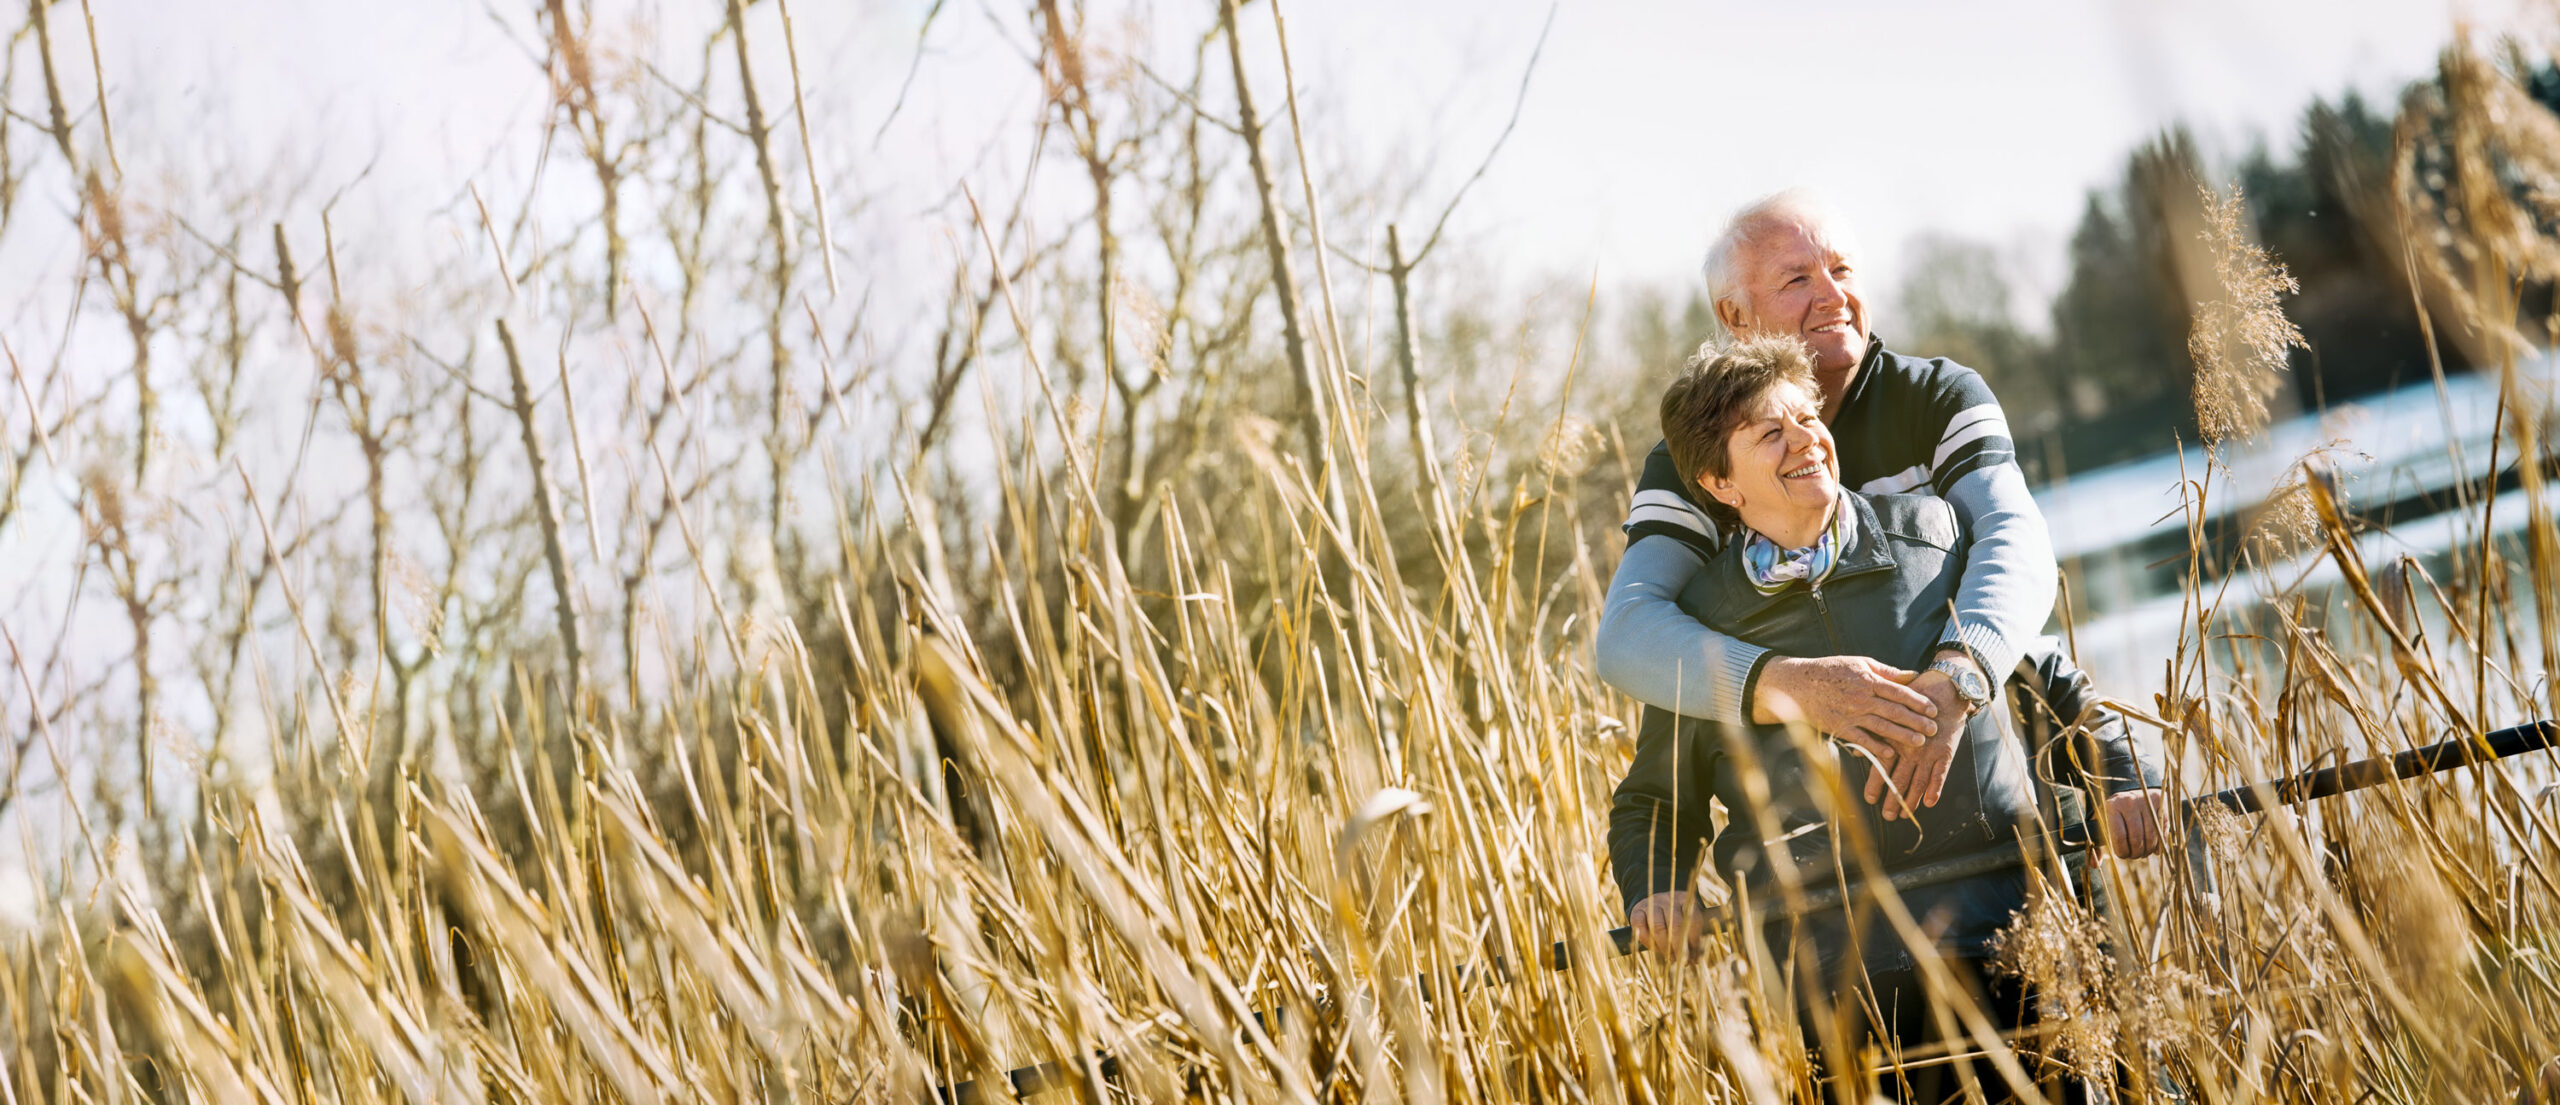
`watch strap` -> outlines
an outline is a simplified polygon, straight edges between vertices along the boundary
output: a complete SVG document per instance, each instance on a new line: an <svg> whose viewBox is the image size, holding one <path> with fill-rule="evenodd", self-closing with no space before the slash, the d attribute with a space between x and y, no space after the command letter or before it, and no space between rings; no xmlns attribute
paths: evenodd
<svg viewBox="0 0 2560 1105"><path fill-rule="evenodd" d="M1981 654L1959 637L1950 637L1938 643L1932 655L1932 667L1939 660L1951 654L1960 655L1972 661L1987 680L1992 669Z"/></svg>
<svg viewBox="0 0 2560 1105"><path fill-rule="evenodd" d="M1976 711L1988 706L1990 696L1987 681L1979 670L1979 660L1975 661L1972 667L1953 663L1942 652L1930 665L1930 669L1947 675L1957 694Z"/></svg>

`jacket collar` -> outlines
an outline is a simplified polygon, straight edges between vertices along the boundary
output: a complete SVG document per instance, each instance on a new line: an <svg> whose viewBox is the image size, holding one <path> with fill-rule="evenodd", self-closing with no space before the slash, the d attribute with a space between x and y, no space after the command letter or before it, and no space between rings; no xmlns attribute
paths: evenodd
<svg viewBox="0 0 2560 1105"><path fill-rule="evenodd" d="M1844 488L1841 493L1841 509L1853 511L1854 528L1831 573L1831 578L1896 566L1890 543L1885 537L1871 501L1863 494Z"/></svg>
<svg viewBox="0 0 2560 1105"><path fill-rule="evenodd" d="M1871 332L1866 348L1843 394L1841 401L1828 420L1835 422L1861 399L1873 380L1880 375L1882 364L1887 352L1880 337Z"/></svg>
<svg viewBox="0 0 2560 1105"><path fill-rule="evenodd" d="M1846 544L1824 582L1830 582L1871 571L1894 568L1897 562L1868 496L1842 488L1839 507L1854 512ZM1775 603L1785 601L1807 589L1793 582L1779 590L1765 595L1749 584L1742 558L1743 539L1729 542L1708 570L1728 573L1736 579L1735 586L1720 588L1728 597L1727 608L1736 617L1747 617Z"/></svg>

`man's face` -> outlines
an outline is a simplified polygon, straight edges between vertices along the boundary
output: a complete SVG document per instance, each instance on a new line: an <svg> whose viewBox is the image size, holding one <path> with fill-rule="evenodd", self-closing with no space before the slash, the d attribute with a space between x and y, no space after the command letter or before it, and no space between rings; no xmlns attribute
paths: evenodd
<svg viewBox="0 0 2560 1105"><path fill-rule="evenodd" d="M1856 267L1817 226L1802 221L1768 225L1746 241L1738 256L1738 301L1718 305L1728 325L1737 332L1795 336L1808 345L1817 369L1826 376L1851 370L1863 356L1868 343L1869 323L1858 287Z"/></svg>

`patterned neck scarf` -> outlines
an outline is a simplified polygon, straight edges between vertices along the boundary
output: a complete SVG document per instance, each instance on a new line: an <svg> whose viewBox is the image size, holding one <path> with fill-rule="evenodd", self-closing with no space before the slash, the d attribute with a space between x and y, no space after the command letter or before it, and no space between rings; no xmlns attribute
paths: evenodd
<svg viewBox="0 0 2560 1105"><path fill-rule="evenodd" d="M1852 513L1845 502L1835 499L1832 520L1813 545L1794 549L1781 549L1771 539L1752 531L1741 555L1746 576L1761 594L1774 594L1798 579L1816 585L1827 577L1848 542Z"/></svg>

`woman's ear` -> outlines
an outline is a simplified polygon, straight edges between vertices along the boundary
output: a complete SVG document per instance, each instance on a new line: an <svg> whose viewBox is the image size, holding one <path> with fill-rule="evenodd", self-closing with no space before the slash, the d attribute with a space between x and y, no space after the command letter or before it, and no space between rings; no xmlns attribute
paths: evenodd
<svg viewBox="0 0 2560 1105"><path fill-rule="evenodd" d="M1713 498L1731 508L1738 510L1743 504L1743 496L1739 485L1728 478L1702 473L1697 481L1700 488Z"/></svg>

